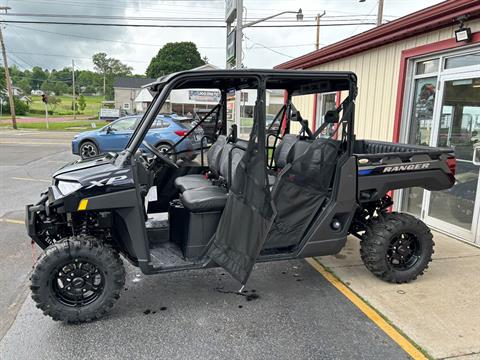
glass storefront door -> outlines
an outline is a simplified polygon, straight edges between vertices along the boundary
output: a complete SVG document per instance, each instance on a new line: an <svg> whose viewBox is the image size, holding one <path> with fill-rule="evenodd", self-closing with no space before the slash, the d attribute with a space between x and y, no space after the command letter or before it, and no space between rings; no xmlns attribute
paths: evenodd
<svg viewBox="0 0 480 360"><path fill-rule="evenodd" d="M473 164L473 147L480 142L480 71L474 71L457 74L441 75L438 82L439 86L435 111L434 125L430 143L433 146L454 148L457 160L456 183L453 188L438 192L425 192L423 204L425 221L430 225L469 241L476 242L477 222L479 214L478 187L479 167Z"/></svg>

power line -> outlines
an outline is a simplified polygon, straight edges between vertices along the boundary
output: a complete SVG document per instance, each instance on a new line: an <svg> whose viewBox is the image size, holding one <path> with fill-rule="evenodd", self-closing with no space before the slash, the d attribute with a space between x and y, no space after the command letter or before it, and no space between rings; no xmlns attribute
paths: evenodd
<svg viewBox="0 0 480 360"><path fill-rule="evenodd" d="M252 40L244 34L244 37L250 41L254 44L273 52L280 55L293 59L294 57L284 53L278 51L266 46L263 44L256 42Z"/></svg>
<svg viewBox="0 0 480 360"><path fill-rule="evenodd" d="M146 17L136 16L121 16L99 15L69 14L32 13L7 13L2 16L15 17L26 17L61 18L101 19L114 20L130 20L153 21L187 21L185 20L196 22L224 22L224 18L212 18L214 17L203 18L167 17L154 17L150 16ZM349 15L341 15L337 16L324 16L324 21L358 21L365 20L360 15L353 17ZM295 22L298 20L292 19L273 19L269 22ZM315 16L305 16L303 22L308 21L315 21ZM245 20L247 21L253 21L261 19L259 18L252 17ZM341 20L345 18L347 20ZM311 20L304 20L309 19Z"/></svg>
<svg viewBox="0 0 480 360"><path fill-rule="evenodd" d="M7 26L12 27L19 28L39 32L58 35L66 37L71 37L92 40L110 42L119 43L129 45L151 46L156 47L161 47L165 44L142 43L112 39L108 39L92 37L75 34L67 33L62 33L28 27L24 26L16 25L9 25ZM273 48L289 48L298 47L311 46L311 43L305 43L303 44L294 44L286 45L270 46ZM214 49L225 50L225 46L198 46L197 44L197 48L202 49ZM55 54L50 54L46 56L54 55ZM36 55L42 55L41 53Z"/></svg>
<svg viewBox="0 0 480 360"><path fill-rule="evenodd" d="M67 22L49 21L33 21L11 20L2 20L2 23L38 24L57 25L67 25L90 26L122 27L134 27L157 28L196 28L198 29L202 28L207 29L218 28L225 29L226 25L191 25L169 24L132 24L110 23ZM286 24L284 25L256 25L249 27L250 29L257 28L289 28L312 27L316 27L316 24L294 24L290 25ZM341 26L346 26L375 25L375 23L365 22L354 22L350 23L335 23L321 24L320 26L326 27Z"/></svg>

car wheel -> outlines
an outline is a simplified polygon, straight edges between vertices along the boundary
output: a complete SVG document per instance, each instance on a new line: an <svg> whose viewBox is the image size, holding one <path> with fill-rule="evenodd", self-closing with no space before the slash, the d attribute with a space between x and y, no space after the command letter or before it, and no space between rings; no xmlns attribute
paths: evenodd
<svg viewBox="0 0 480 360"><path fill-rule="evenodd" d="M86 159L94 157L98 155L99 153L98 146L97 148L96 144L90 141L84 141L80 146L79 152L82 159Z"/></svg>
<svg viewBox="0 0 480 360"><path fill-rule="evenodd" d="M156 146L156 147L159 151L163 153L167 153L171 151L172 150L172 146L169 144L165 143L161 143ZM177 160L177 155L175 154L168 154L168 157L174 162L178 161Z"/></svg>

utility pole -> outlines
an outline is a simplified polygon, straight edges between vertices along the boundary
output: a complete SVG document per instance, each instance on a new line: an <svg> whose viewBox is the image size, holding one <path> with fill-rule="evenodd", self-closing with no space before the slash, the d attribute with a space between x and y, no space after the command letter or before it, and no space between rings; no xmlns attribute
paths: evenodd
<svg viewBox="0 0 480 360"><path fill-rule="evenodd" d="M376 26L378 26L382 25L383 21L383 14L384 4L384 0L378 0L378 6L377 13ZM367 0L360 0L358 1L362 3L366 1Z"/></svg>
<svg viewBox="0 0 480 360"><path fill-rule="evenodd" d="M12 119L12 123L13 129L17 129L14 101L12 85L9 72L7 57L3 36L2 29L3 24L0 23L0 40L5 71L5 75L7 86L8 97L9 97L10 112ZM12 8L8 7L0 7L0 10L4 10L6 14L6 12Z"/></svg>
<svg viewBox="0 0 480 360"><path fill-rule="evenodd" d="M72 59L72 97L73 103L74 121L76 118L76 108L75 89L75 66L74 59Z"/></svg>
<svg viewBox="0 0 480 360"><path fill-rule="evenodd" d="M383 20L383 16L384 0L379 0L378 6L377 17L376 25L378 26L382 25Z"/></svg>
<svg viewBox="0 0 480 360"><path fill-rule="evenodd" d="M316 18L316 44L315 42L316 49L317 51L320 47L320 21L321 17L323 17L326 13L324 10L323 14L317 14Z"/></svg>

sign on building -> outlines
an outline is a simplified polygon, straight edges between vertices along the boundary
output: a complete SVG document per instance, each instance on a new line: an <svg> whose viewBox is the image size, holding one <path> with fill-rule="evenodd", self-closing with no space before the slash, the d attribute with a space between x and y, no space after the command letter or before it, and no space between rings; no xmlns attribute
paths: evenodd
<svg viewBox="0 0 480 360"><path fill-rule="evenodd" d="M201 102L220 102L221 96L221 95L220 91L212 90L189 90L189 100Z"/></svg>

